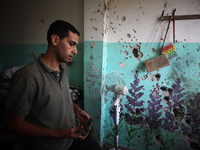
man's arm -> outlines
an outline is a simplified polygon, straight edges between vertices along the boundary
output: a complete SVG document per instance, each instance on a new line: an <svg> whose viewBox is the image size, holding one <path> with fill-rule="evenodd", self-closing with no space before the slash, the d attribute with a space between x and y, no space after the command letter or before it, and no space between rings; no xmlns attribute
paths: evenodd
<svg viewBox="0 0 200 150"><path fill-rule="evenodd" d="M81 137L81 132L77 132L79 131L83 128L82 126L78 126L74 128L68 129L55 130L46 128L45 127L37 126L26 121L25 120L25 116L17 116L9 115L9 113L6 117L6 128L8 131L17 133L24 136L37 137L43 137L60 138L69 138L76 139L78 138L83 139L82 135Z"/></svg>
<svg viewBox="0 0 200 150"><path fill-rule="evenodd" d="M74 112L78 118L79 118L82 123L88 120L89 118L90 120L90 117L86 112L81 109L73 102L73 106Z"/></svg>

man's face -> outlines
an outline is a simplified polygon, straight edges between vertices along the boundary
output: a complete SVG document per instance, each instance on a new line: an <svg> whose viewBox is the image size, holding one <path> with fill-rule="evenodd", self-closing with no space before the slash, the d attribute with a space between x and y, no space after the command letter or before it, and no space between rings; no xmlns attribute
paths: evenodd
<svg viewBox="0 0 200 150"><path fill-rule="evenodd" d="M69 36L62 39L63 40L59 39L59 40L56 47L56 56L59 62L66 62L70 60L72 60L72 59L75 53L76 55L77 53L77 48L79 37L77 34L70 31L69 32Z"/></svg>

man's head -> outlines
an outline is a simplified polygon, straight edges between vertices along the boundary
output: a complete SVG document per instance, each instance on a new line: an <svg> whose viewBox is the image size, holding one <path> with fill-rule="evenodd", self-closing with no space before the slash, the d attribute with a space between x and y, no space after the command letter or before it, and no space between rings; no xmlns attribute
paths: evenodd
<svg viewBox="0 0 200 150"><path fill-rule="evenodd" d="M62 39L69 36L69 31L70 31L78 35L79 37L80 35L80 34L76 29L74 26L69 23L62 20L58 20L54 22L50 25L50 26L48 30L47 35L48 47L50 46L51 42L51 37L54 33L55 34L61 39Z"/></svg>
<svg viewBox="0 0 200 150"><path fill-rule="evenodd" d="M75 29L74 25L73 27L70 23L60 20L57 20L50 25L47 35L48 45L47 53L49 57L51 54L51 58L53 61L53 59L57 61L58 62L68 62L68 61L73 59L74 55L78 54L77 53L77 48L79 37L79 32Z"/></svg>

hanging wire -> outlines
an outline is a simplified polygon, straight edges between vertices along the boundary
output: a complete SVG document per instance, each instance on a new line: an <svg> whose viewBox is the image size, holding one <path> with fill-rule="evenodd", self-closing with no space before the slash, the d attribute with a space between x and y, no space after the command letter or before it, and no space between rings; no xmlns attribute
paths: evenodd
<svg viewBox="0 0 200 150"><path fill-rule="evenodd" d="M146 57L144 57L142 62L146 59L147 55L151 48L151 46L154 40L158 30L160 26L162 21L159 21L159 25L158 23L157 28L153 37L150 45L144 56Z"/></svg>

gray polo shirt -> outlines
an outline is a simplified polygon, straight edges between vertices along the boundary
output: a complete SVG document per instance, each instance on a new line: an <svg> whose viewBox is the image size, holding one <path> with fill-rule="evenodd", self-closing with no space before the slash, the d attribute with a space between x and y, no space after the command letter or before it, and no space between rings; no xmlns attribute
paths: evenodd
<svg viewBox="0 0 200 150"><path fill-rule="evenodd" d="M47 66L42 60L40 55L38 59L22 68L17 71L13 76L12 81L10 87L8 99L7 104L7 110L9 114L20 116L27 116L26 120L36 125L37 125L52 129L56 129L71 128L75 126L75 120L72 102L70 94L68 75L67 69L65 64L61 62L60 69L60 73L54 71ZM73 141L72 139L66 139L44 138L29 138L29 145L31 149L38 150L67 150Z"/></svg>

